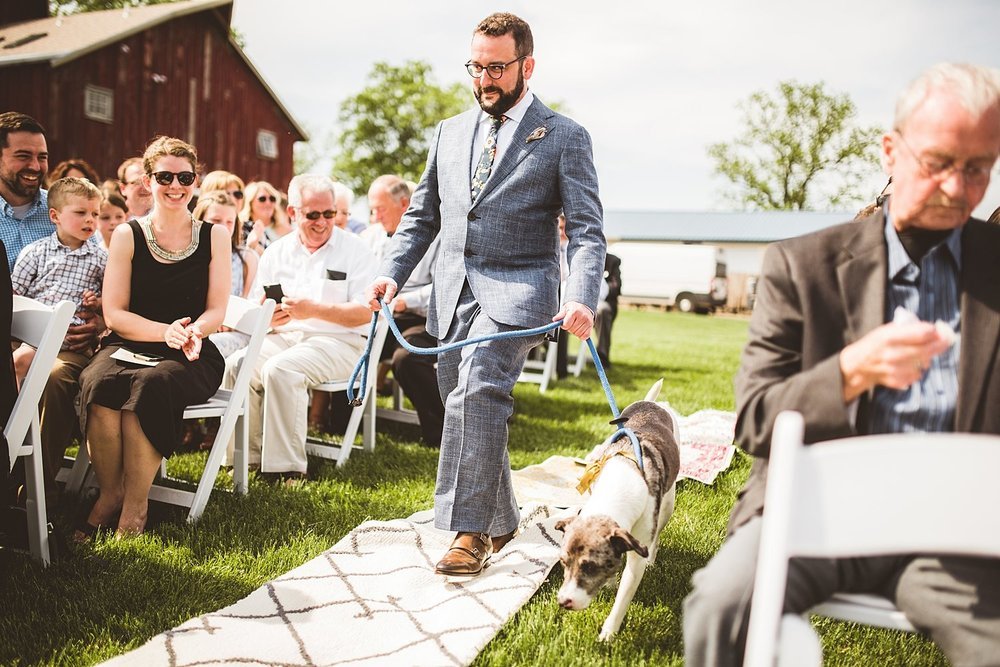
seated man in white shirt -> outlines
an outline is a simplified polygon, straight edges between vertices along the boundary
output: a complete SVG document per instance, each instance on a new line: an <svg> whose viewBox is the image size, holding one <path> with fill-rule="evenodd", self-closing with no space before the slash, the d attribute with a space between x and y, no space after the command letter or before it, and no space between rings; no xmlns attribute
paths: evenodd
<svg viewBox="0 0 1000 667"><path fill-rule="evenodd" d="M249 298L263 300L266 287L280 285L284 296L272 320L272 331L265 339L250 387L249 463L253 467L259 463L261 472L277 479L303 479L307 473L306 443L309 388L328 380L347 377L363 351L371 313L363 302L364 288L375 278L376 260L367 245L356 236L335 226L336 207L333 181L324 176L310 174L293 177L288 188L288 214L296 230L271 244L262 256ZM231 388L246 350L229 357L224 385Z"/></svg>

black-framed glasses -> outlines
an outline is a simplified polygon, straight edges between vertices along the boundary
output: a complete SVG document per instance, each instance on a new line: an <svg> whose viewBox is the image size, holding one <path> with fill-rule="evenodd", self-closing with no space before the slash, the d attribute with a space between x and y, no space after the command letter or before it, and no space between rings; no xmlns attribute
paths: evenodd
<svg viewBox="0 0 1000 667"><path fill-rule="evenodd" d="M337 211L333 209L329 209L322 211L309 211L308 213L301 209L300 210L305 218L312 221L318 220L321 217L328 219L332 219L337 215Z"/></svg>
<svg viewBox="0 0 1000 667"><path fill-rule="evenodd" d="M945 181L955 170L960 171L967 186L982 186L989 182L994 160L990 160L989 163L967 163L960 165L954 159L937 156L920 156L906 141L901 132L897 130L896 134L900 137L901 142L915 159L920 167L922 174L926 177L941 182Z"/></svg>
<svg viewBox="0 0 1000 667"><path fill-rule="evenodd" d="M490 79L496 80L502 77L507 67L526 58L528 55L524 55L506 63L497 63L486 65L479 64L471 61L466 63L465 67L470 76L474 78L480 78L485 70Z"/></svg>
<svg viewBox="0 0 1000 667"><path fill-rule="evenodd" d="M269 201L273 203L277 201L276 197L273 195L261 195L256 198L258 202L263 203Z"/></svg>
<svg viewBox="0 0 1000 667"><path fill-rule="evenodd" d="M181 186L185 187L190 186L194 183L196 176L195 172L189 171L176 172L164 171L156 171L151 176L156 182L162 186L169 186L173 181L175 177Z"/></svg>
<svg viewBox="0 0 1000 667"><path fill-rule="evenodd" d="M233 191L228 193L231 197L238 200L242 200L244 198L244 194L242 190L235 190Z"/></svg>

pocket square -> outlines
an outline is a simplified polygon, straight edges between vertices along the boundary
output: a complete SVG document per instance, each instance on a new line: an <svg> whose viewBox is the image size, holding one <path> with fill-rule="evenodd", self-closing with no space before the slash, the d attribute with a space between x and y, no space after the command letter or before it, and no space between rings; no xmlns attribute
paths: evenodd
<svg viewBox="0 0 1000 667"><path fill-rule="evenodd" d="M531 133L526 139L526 144L535 141L542 139L546 135L547 131L546 127L542 126L535 129Z"/></svg>

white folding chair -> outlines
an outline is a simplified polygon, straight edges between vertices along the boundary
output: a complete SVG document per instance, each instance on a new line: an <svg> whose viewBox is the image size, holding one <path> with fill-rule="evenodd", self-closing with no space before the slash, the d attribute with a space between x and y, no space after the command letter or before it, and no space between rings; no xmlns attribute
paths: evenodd
<svg viewBox="0 0 1000 667"><path fill-rule="evenodd" d="M747 667L772 667L777 652L787 664L808 664L802 655L788 655L805 641L800 637L790 642L782 631L795 616L781 617L790 557L818 557L839 558L912 553L937 553L1000 557L1000 516L982 509L1000 506L1000 487L993 478L1000 467L1000 436L949 433L861 436L803 446L804 423L800 414L786 411L778 416L773 432L763 520L745 658ZM892 628L913 630L905 618L889 601L873 596L839 595L833 600L810 611L848 620Z"/></svg>
<svg viewBox="0 0 1000 667"><path fill-rule="evenodd" d="M555 375L558 352L556 341L542 343L531 350L517 382L539 383L539 392L544 393L547 389L550 382ZM541 359L532 359L531 354L537 350L540 350Z"/></svg>
<svg viewBox="0 0 1000 667"><path fill-rule="evenodd" d="M246 495L248 487L248 422L249 418L248 399L250 381L275 308L275 302L269 298L259 305L237 296L230 296L224 321L225 326L250 336L246 353L232 389L221 389L207 402L186 407L183 419L196 419L221 416L220 425L195 492L177 487L178 480L167 477L165 462L161 463L161 472L149 492L149 499L190 508L187 520L192 523L201 516L212 491L230 440L235 431L235 443L233 455L234 492ZM67 492L76 493L81 488L88 469L89 458L85 447L81 447L66 485Z"/></svg>
<svg viewBox="0 0 1000 667"><path fill-rule="evenodd" d="M573 337L579 344L574 363L568 364L567 368L568 372L573 374L574 377L579 377L591 358L589 346L586 340L580 340Z"/></svg>
<svg viewBox="0 0 1000 667"><path fill-rule="evenodd" d="M31 554L46 566L50 561L42 459L38 405L75 310L75 305L69 301L61 301L52 308L30 298L14 295L11 337L35 347L36 351L4 429L4 435L8 443L9 469L13 469L17 458L24 456L26 468L26 504L29 545Z"/></svg>
<svg viewBox="0 0 1000 667"><path fill-rule="evenodd" d="M337 467L341 467L348 461L360 425L362 429L362 439L364 451L374 452L375 441L376 401L374 397L377 379L378 360L388 332L388 324L384 317L379 318L370 352L365 393L360 397L361 404L353 408L343 437L339 445L312 438L307 438L306 449L308 454L327 459L335 460ZM350 377L329 381L312 387L312 390L332 393L346 391L350 384ZM360 373L354 384L355 391L360 391L362 377Z"/></svg>
<svg viewBox="0 0 1000 667"><path fill-rule="evenodd" d="M379 420L386 420L415 425L419 425L419 416L415 409L405 407L405 397L402 388L396 380L392 377L392 408L386 408L376 407L376 418Z"/></svg>

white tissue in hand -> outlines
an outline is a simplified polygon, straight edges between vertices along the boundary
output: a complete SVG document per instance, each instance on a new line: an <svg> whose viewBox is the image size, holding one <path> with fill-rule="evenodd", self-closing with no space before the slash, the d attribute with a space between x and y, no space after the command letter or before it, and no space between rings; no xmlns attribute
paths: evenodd
<svg viewBox="0 0 1000 667"><path fill-rule="evenodd" d="M957 335L950 325L942 320L935 321L934 325L938 335L948 342L949 346L954 345L957 339Z"/></svg>
<svg viewBox="0 0 1000 667"><path fill-rule="evenodd" d="M913 313L898 305L894 311L892 323L901 324L912 324L920 321L918 317ZM957 339L957 335L949 324L939 319L934 324L936 330L939 336L948 342L949 346L954 344Z"/></svg>

